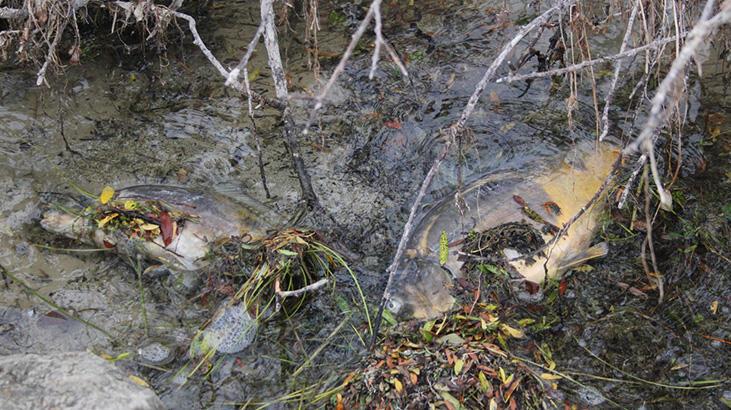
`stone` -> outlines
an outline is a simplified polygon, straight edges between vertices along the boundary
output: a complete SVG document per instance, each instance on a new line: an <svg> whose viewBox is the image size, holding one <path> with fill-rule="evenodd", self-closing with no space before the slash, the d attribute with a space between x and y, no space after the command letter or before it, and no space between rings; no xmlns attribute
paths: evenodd
<svg viewBox="0 0 731 410"><path fill-rule="evenodd" d="M152 390L135 383L126 375L112 364L88 352L68 352L44 355L32 354L18 354L0 357L0 399L1 407L8 410L33 409L126 409L133 410L164 409L164 405Z"/></svg>

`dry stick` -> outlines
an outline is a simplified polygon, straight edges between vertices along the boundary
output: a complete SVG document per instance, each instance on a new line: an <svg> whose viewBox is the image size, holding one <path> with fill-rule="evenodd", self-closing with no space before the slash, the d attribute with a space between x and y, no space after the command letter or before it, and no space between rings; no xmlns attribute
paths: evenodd
<svg viewBox="0 0 731 410"><path fill-rule="evenodd" d="M463 131L467 120L474 110L481 94L509 54L525 36L537 27L544 24L551 18L553 14L573 3L576 0L563 0L526 25L522 27L511 41L505 45L493 62L488 68L474 90L459 119L445 131L447 138L442 150L437 157L427 174L413 203L392 263L387 269L388 277L387 283L382 296L370 346L371 350L376 342L386 301L390 298L393 280L413 227L415 216L421 202L431 182L454 142Z"/></svg>
<svg viewBox="0 0 731 410"><path fill-rule="evenodd" d="M299 296L307 292L317 290L323 287L330 282L328 278L323 278L315 282L302 288L290 291L283 291L280 289L279 282L276 282L276 288L275 290L276 294L280 299L280 301L288 297L294 297Z"/></svg>
<svg viewBox="0 0 731 410"><path fill-rule="evenodd" d="M617 85L622 64L622 60L618 60L614 63L615 65L614 74L609 89L605 98L605 104L602 115L602 131L599 138L600 143L609 134L609 110ZM640 0L636 0L630 16L620 49L620 54L625 51L631 36L634 23L639 7Z"/></svg>
<svg viewBox="0 0 731 410"><path fill-rule="evenodd" d="M385 47L393 61L398 67L404 77L408 77L408 73L405 67L393 49L387 43L382 33L382 20L380 10L380 4L381 0L374 0L374 17L375 23L374 32L376 36L375 45L375 49L372 58L372 63L369 75L369 79L373 79L380 56L381 46Z"/></svg>
<svg viewBox="0 0 731 410"><path fill-rule="evenodd" d="M193 44L197 46L202 51L204 55L209 61L218 71L223 76L228 79L230 74L223 66L207 47L200 37L196 27L196 21L192 16L176 11L170 11L175 17L183 19L188 22L189 29L194 39ZM239 84L235 88L243 92L241 85ZM235 86L232 84L226 84L230 86ZM154 7L160 7L159 5Z"/></svg>
<svg viewBox="0 0 731 410"><path fill-rule="evenodd" d="M551 77L577 71L587 67L603 63L631 57L644 51L658 48L666 44L676 40L676 36L671 36L666 38L656 40L643 46L627 50L623 52L614 55L601 57L594 59L585 61L569 66L563 68L540 72L536 72L520 75L510 75L497 79L496 83L520 81L531 79Z"/></svg>
<svg viewBox="0 0 731 410"><path fill-rule="evenodd" d="M294 121L291 116L291 110L287 102L288 98L287 84L279 50L276 28L274 22L273 0L261 0L261 20L264 27L264 39L276 95L285 105L282 115L284 123L283 129L284 139L299 181L303 196L312 211L324 211L313 189L309 174L304 164L296 137Z"/></svg>
<svg viewBox="0 0 731 410"><path fill-rule="evenodd" d="M702 15L699 21L688 35L687 40L679 54L675 59L668 72L658 88L653 98L650 114L645 126L638 137L625 150L629 152L640 150L648 156L653 177L660 199L660 206L666 210L672 210L672 197L663 187L657 167L654 151L654 142L652 137L656 130L666 122L668 116L666 107L668 100L676 96L676 89L675 85L680 75L707 37L714 32L720 26L727 23L731 20L731 7L728 7L709 19L715 4L714 0L709 0L704 8Z"/></svg>

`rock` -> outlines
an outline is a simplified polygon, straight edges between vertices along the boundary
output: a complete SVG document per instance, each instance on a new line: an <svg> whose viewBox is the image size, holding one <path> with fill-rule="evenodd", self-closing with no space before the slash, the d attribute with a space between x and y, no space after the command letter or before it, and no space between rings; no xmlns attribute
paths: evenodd
<svg viewBox="0 0 731 410"><path fill-rule="evenodd" d="M84 352L69 352L47 355L19 354L0 357L0 407L10 410L25 409L131 409L139 410L152 409L164 409L163 404L153 391L134 383L122 372L112 364L90 353Z"/></svg>

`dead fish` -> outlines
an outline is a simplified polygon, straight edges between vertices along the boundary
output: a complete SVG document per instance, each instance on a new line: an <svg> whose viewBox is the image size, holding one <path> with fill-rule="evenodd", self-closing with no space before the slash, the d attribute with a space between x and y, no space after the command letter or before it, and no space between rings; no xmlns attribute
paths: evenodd
<svg viewBox="0 0 731 410"><path fill-rule="evenodd" d="M467 186L462 192L466 206L458 210L452 194L435 204L418 222L395 276L387 308L400 318L425 319L435 317L451 309L455 299L451 290L454 277L459 277L463 261L458 259L457 248L450 248L447 262L442 266L439 262L440 237L445 233L449 243L458 243L469 231L481 232L512 222L519 222L534 227L548 243L556 233L544 226L561 227L591 199L609 174L620 150L607 144L580 143L554 165L529 176L513 171L498 172L484 177ZM543 253L527 259L515 249L503 248L503 261L525 280L538 284L590 259L607 254L607 244L591 245L605 201L601 200L578 219L552 249L548 258ZM526 207L540 214L543 224L525 216ZM552 208L543 207L548 202Z"/></svg>
<svg viewBox="0 0 731 410"><path fill-rule="evenodd" d="M151 240L129 239L123 234L105 231L97 227L96 222L63 211L51 210L44 213L41 224L45 230L100 247L111 247L118 253L129 256L141 255L147 259L159 262L174 271L195 271L205 266L207 262L204 258L208 253L212 242L234 236L247 236L254 240L264 237L269 230L280 225L282 219L264 205L245 195L238 195L235 199L218 193L174 186L158 185L141 185L119 189L116 194L116 200L157 201L172 209L194 216L191 220L186 221L172 241L165 245L161 234Z"/></svg>

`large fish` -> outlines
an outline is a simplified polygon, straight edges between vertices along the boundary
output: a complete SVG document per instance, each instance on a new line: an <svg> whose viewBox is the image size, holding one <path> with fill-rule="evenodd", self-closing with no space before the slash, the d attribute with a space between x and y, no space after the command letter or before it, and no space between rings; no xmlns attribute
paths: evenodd
<svg viewBox="0 0 731 410"><path fill-rule="evenodd" d="M469 231L481 232L511 223L533 227L546 244L552 239L556 229L561 227L591 199L609 174L620 150L605 144L579 143L555 164L536 174L526 175L515 172L505 172L488 175L467 186L462 192L465 203L460 212L452 195L434 205L419 221L395 275L387 308L401 318L425 319L435 317L451 309L455 300L451 291L453 277L459 276L463 262L451 247L448 258L443 266L439 264L440 240L445 233L449 244L465 237ZM555 277L589 259L605 255L607 251L606 244L591 245L605 201L601 199L574 223L551 250L527 259L516 249L506 248L502 250L502 262L528 281L540 283L547 277Z"/></svg>
<svg viewBox="0 0 731 410"><path fill-rule="evenodd" d="M157 201L172 209L182 212L193 217L184 224L169 244L165 246L163 238L159 235L151 240L128 240L117 233L98 228L96 222L62 211L50 210L45 213L41 222L42 227L46 230L101 247L108 247L113 245L118 253L132 256L139 254L146 258L160 262L175 271L195 271L204 266L207 262L204 258L209 251L212 242L234 236L248 235L253 239L263 238L268 230L281 224L281 218L262 204L247 196L238 195L236 200L219 193L166 185L140 185L119 189L116 194L116 200Z"/></svg>

